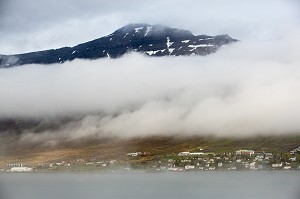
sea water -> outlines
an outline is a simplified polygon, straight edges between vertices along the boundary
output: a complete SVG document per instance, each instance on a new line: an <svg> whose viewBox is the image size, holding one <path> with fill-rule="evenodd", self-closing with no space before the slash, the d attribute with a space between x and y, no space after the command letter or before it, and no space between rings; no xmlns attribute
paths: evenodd
<svg viewBox="0 0 300 199"><path fill-rule="evenodd" d="M8 174L0 175L0 198L3 199L99 199L181 199L199 198L216 199L300 199L300 171L290 171L250 172L241 172L195 172L173 173L139 173L117 174L17 174Z"/></svg>

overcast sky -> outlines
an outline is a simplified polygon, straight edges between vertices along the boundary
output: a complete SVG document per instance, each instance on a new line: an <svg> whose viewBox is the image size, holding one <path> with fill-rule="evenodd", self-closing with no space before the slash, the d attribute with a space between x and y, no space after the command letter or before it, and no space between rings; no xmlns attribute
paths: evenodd
<svg viewBox="0 0 300 199"><path fill-rule="evenodd" d="M67 46L71 46L109 34L118 28L129 23L136 23L141 22L153 24L159 24L191 30L195 34L228 34L233 37L242 40L248 40L261 41L278 39L285 36L287 32L291 31L293 27L299 24L299 3L295 0L200 0L124 0L63 0L0 0L0 54L11 54Z"/></svg>

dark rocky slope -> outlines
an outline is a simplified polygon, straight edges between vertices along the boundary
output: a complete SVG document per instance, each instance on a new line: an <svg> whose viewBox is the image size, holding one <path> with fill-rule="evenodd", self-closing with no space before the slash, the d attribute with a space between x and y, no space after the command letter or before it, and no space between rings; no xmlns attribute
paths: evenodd
<svg viewBox="0 0 300 199"><path fill-rule="evenodd" d="M67 47L23 54L9 55L0 55L0 67L4 68L27 64L45 64L62 63L66 61L70 61L76 59L95 59L108 57L109 58L117 58L131 51L139 52L151 56L170 56L199 55L205 55L216 52L221 46L236 42L236 40L227 35L210 36L204 35L193 35L190 31L172 28L160 25L138 24L130 24L119 29L107 36L72 47Z"/></svg>

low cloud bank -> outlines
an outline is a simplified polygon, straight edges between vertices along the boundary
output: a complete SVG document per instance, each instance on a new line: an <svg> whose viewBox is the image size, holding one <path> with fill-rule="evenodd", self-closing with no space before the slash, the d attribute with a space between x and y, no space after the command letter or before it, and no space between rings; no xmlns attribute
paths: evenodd
<svg viewBox="0 0 300 199"><path fill-rule="evenodd" d="M82 119L67 123L57 130L51 130L40 132L39 136L33 136L29 130L23 138L37 140L61 138L67 138L74 139L89 136L125 136L123 137L158 135L210 135L223 136L282 135L300 132L300 124L298 120L300 116L300 60L297 54L300 50L300 43L291 36L273 42L257 43L240 43L225 47L213 55L205 56L151 58L138 54L130 54L122 58L113 60L103 59L93 61L83 60L76 60L72 62L44 66L40 65L32 65L0 70L0 118L19 118L48 120L59 118L85 115Z"/></svg>

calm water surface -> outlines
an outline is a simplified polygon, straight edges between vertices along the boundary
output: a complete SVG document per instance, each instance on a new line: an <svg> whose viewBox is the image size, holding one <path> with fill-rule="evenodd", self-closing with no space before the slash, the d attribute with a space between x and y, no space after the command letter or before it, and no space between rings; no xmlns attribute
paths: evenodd
<svg viewBox="0 0 300 199"><path fill-rule="evenodd" d="M300 171L287 171L285 172L215 172L179 173L139 174L8 174L0 175L0 199L51 199L55 198L60 199L148 199L152 198L163 199L183 199L196 198L221 199L300 199Z"/></svg>

